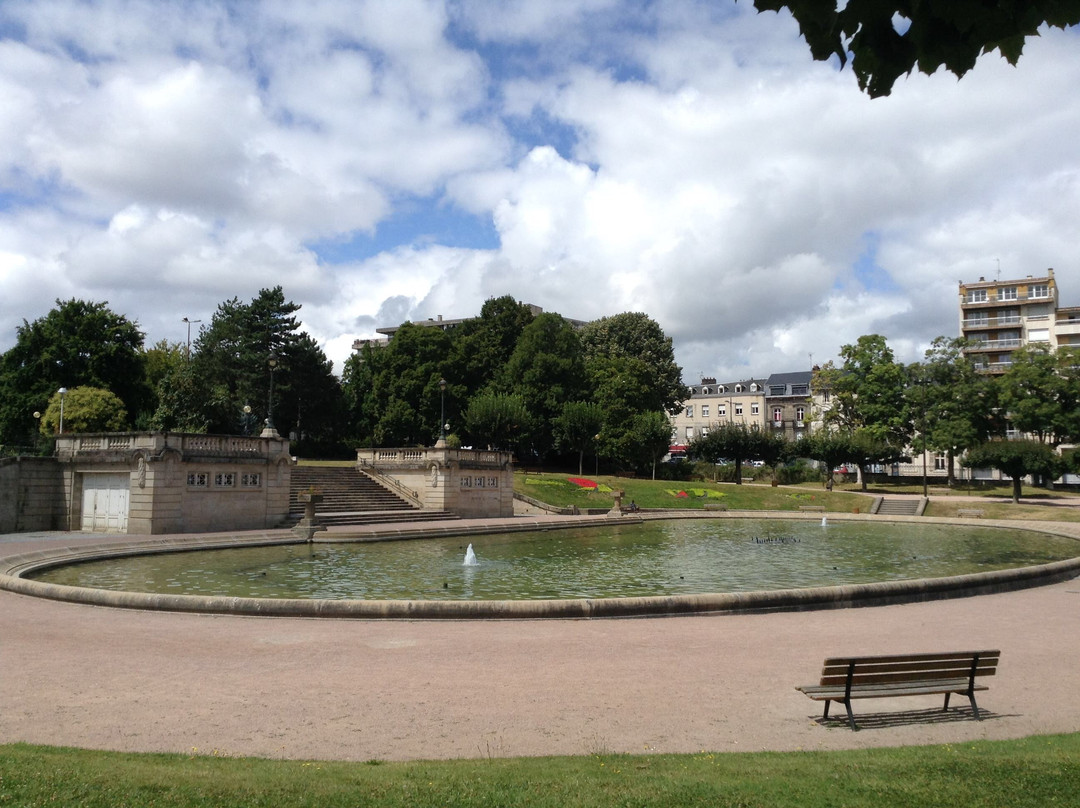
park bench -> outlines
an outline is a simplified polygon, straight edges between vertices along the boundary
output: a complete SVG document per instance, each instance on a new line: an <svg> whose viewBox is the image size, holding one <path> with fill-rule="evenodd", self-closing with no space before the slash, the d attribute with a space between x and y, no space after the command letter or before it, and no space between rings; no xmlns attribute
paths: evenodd
<svg viewBox="0 0 1080 808"><path fill-rule="evenodd" d="M825 512L825 506L817 505L803 505L799 506L799 511L810 512Z"/></svg>
<svg viewBox="0 0 1080 808"><path fill-rule="evenodd" d="M796 687L811 699L825 702L823 719L828 719L830 705L833 701L844 704L852 730L857 730L850 701L857 699L926 695L944 695L943 712L948 710L950 697L953 693L968 696L975 719L981 720L974 692L988 689L987 685L977 683L977 678L994 675L1000 655L998 650L829 658L825 659L820 684Z"/></svg>
<svg viewBox="0 0 1080 808"><path fill-rule="evenodd" d="M984 509L973 509L975 508L968 509L962 508L957 510L958 517L984 517Z"/></svg>

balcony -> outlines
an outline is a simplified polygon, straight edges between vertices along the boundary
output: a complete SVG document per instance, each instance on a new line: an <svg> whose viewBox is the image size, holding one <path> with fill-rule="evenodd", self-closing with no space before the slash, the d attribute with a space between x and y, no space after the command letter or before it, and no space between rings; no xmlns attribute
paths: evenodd
<svg viewBox="0 0 1080 808"><path fill-rule="evenodd" d="M962 327L965 331L988 328L994 328L1012 326L1017 326L1021 323L1021 319L1019 315L1009 315L1011 316L994 317L967 319L962 322Z"/></svg>
<svg viewBox="0 0 1080 808"><path fill-rule="evenodd" d="M1023 341L1019 338L1011 338L1010 339L979 341L973 342L966 350L969 352L978 352L994 350L1011 350L1021 347Z"/></svg>

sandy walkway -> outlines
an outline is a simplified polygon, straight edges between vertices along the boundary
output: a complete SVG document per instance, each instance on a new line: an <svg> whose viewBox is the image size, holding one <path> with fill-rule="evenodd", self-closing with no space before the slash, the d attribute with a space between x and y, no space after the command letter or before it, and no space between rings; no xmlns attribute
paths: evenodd
<svg viewBox="0 0 1080 808"><path fill-rule="evenodd" d="M616 620L531 622L389 622L179 615L62 604L0 592L0 740L111 749L358 760L635 752L829 749L1017 737L1035 733L1080 731L1080 579L1034 590L934 603L807 613ZM987 717L976 723L965 706L943 717L938 697L863 702L856 708L866 728L854 734L842 724L820 725L820 708L793 688L816 680L824 655L982 648L1001 648L1002 666L979 701Z"/></svg>

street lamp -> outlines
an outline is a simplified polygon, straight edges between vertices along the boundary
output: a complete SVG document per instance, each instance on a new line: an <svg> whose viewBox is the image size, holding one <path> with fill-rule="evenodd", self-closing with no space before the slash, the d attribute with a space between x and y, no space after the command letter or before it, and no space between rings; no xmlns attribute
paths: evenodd
<svg viewBox="0 0 1080 808"><path fill-rule="evenodd" d="M61 387L58 391L60 398L60 408L59 421L58 434L62 434L63 432L64 411L65 397L68 391L66 387Z"/></svg>
<svg viewBox="0 0 1080 808"><path fill-rule="evenodd" d="M447 384L445 378L440 378L439 382L440 394L440 434L437 446L441 447L445 447L446 443L445 403L445 392Z"/></svg>
<svg viewBox="0 0 1080 808"><path fill-rule="evenodd" d="M190 360L191 329L191 323L202 323L201 319L196 319L192 320L185 316L181 321L187 324L186 358Z"/></svg>
<svg viewBox="0 0 1080 808"><path fill-rule="evenodd" d="M266 425L269 430L274 428L272 412L273 402L273 389L274 373L278 365L278 360L275 354L271 353L268 359L269 375L268 410L268 416L266 421Z"/></svg>
<svg viewBox="0 0 1080 808"><path fill-rule="evenodd" d="M250 405L245 404L242 409L243 415L243 432L245 436L250 436L251 426L250 418L252 410Z"/></svg>

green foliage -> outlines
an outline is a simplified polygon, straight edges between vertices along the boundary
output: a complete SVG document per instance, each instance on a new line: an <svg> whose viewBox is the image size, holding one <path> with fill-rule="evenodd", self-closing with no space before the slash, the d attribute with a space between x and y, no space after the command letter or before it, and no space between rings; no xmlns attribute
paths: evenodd
<svg viewBox="0 0 1080 808"><path fill-rule="evenodd" d="M586 450L597 451L599 437L604 421L604 411L598 404L582 401L571 401L564 404L562 411L552 425L557 448L578 452L578 475L583 474L583 460Z"/></svg>
<svg viewBox="0 0 1080 808"><path fill-rule="evenodd" d="M68 390L63 397L59 392L54 394L40 420L41 434L51 435L60 431L61 402L63 398L63 433L114 432L128 430L127 412L121 399L110 391L92 387L82 386Z"/></svg>
<svg viewBox="0 0 1080 808"><path fill-rule="evenodd" d="M109 390L121 399L127 411L137 416L152 404L152 392L147 384L142 352L143 335L136 324L111 311L105 304L74 300L56 302L56 307L43 317L31 323L25 321L17 330L16 344L0 358L0 443L29 444L36 429L32 412L43 410L60 386L72 389L83 386Z"/></svg>
<svg viewBox="0 0 1080 808"><path fill-rule="evenodd" d="M682 370L675 361L671 337L666 336L658 324L644 313L624 313L590 322L581 329L580 338L591 381L599 375L601 383L611 377L610 364L619 365L632 360L640 364L640 369L633 374L640 382L626 393L628 408L637 412L664 411L674 415L681 411L683 401L690 396L690 390L682 382Z"/></svg>
<svg viewBox="0 0 1080 808"><path fill-rule="evenodd" d="M907 445L912 429L909 409L905 406L908 375L904 367L895 361L892 350L888 347L885 338L879 335L863 335L852 345L843 345L839 351L844 363L838 369L829 362L815 373L814 388L818 390L830 390L833 406L822 414L822 420L828 427L844 429L852 433L863 432L878 442L901 446Z"/></svg>
<svg viewBox="0 0 1080 808"><path fill-rule="evenodd" d="M153 423L184 428L198 427L214 433L234 433L252 419L259 430L272 413L275 427L283 434L296 433L313 442L332 442L341 430L344 408L339 384L332 372L332 364L310 336L300 330L295 314L301 306L285 300L281 286L263 290L246 305L235 298L220 304L209 325L202 329L193 347L189 369L172 367L168 378L159 388L159 407ZM163 385L178 385L182 387L174 394ZM244 406L251 407L250 420L244 417Z"/></svg>
<svg viewBox="0 0 1080 808"><path fill-rule="evenodd" d="M1043 345L1030 344L1012 353L1010 366L998 381L999 401L1013 426L1022 432L1035 435L1039 441L1055 445L1080 439L1080 350L1063 346L1054 351Z"/></svg>
<svg viewBox="0 0 1080 808"><path fill-rule="evenodd" d="M742 464L748 460L761 460L770 465L775 464L787 451L786 440L782 434L774 434L755 425L748 426L742 423L725 422L710 430L708 434L695 438L688 447L688 455L693 458L700 458L714 463L731 462L735 467L734 482L742 484Z"/></svg>
<svg viewBox="0 0 1080 808"><path fill-rule="evenodd" d="M1051 447L1038 441L1028 440L992 440L970 449L962 462L966 468L995 468L1013 479L1013 502L1017 504L1021 495L1023 478L1028 475L1040 476L1053 480L1065 470L1064 462Z"/></svg>
<svg viewBox="0 0 1080 808"><path fill-rule="evenodd" d="M495 386L499 391L519 395L533 418L529 432L524 437L531 448L542 456L550 452L556 443L553 426L568 401L582 400L585 389L585 370L580 341L574 328L561 316L551 313L541 313L523 330L514 350L499 376Z"/></svg>
<svg viewBox="0 0 1080 808"><path fill-rule="evenodd" d="M925 440L926 448L947 453L948 484L953 486L953 459L969 448L1000 432L1003 426L997 418L997 388L992 377L979 372L972 361L963 351L969 343L965 339L937 337L927 351L925 362L909 367L909 400L914 424L919 435L917 443L921 451Z"/></svg>
<svg viewBox="0 0 1080 808"><path fill-rule="evenodd" d="M515 447L521 434L528 430L530 419L529 414L521 397L514 395L502 395L488 392L473 397L469 402L464 417L465 429L474 446L507 450Z"/></svg>
<svg viewBox="0 0 1080 808"><path fill-rule="evenodd" d="M1014 66L1021 56L1027 37L1036 36L1041 25L1063 28L1080 24L1080 3L1075 0L967 0L963 2L921 2L917 0L855 0L845 3L835 0L753 0L758 11L790 9L815 59L825 61L835 56L843 66L851 53L852 68L862 89L872 97L889 95L896 80L916 68L929 76L943 66L959 78L972 68L980 55L996 50Z"/></svg>

